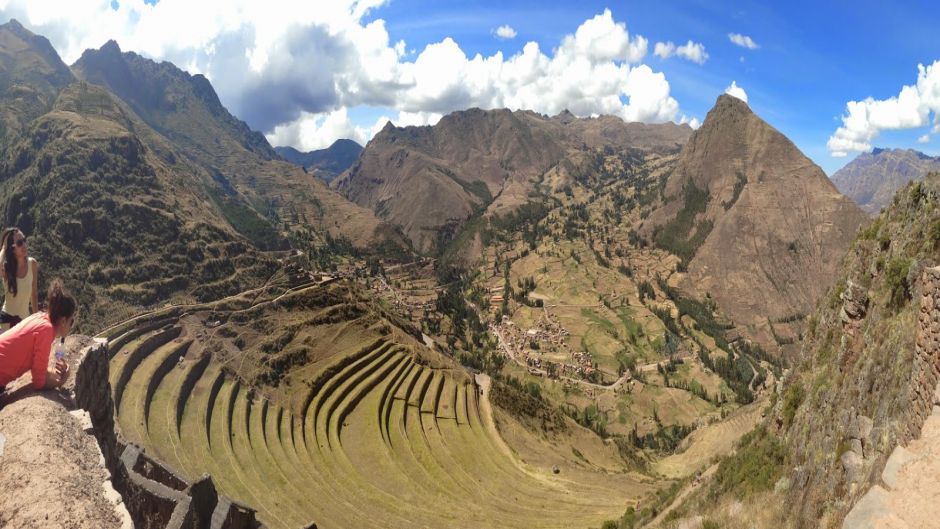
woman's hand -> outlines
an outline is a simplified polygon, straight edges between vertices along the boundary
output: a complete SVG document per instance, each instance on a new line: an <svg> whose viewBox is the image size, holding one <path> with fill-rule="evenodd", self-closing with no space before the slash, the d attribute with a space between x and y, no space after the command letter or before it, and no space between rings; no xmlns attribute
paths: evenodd
<svg viewBox="0 0 940 529"><path fill-rule="evenodd" d="M54 370L50 370L47 374L46 387L51 389L61 387L68 379L70 369L68 364L63 360L56 360Z"/></svg>

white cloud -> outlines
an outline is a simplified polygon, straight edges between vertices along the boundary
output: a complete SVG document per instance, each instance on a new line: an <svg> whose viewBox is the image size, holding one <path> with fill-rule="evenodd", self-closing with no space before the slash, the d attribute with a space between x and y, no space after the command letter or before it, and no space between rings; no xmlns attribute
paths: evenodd
<svg viewBox="0 0 940 529"><path fill-rule="evenodd" d="M917 142L921 144L925 144L929 142L930 141L930 137L928 134L924 134L917 139Z"/></svg>
<svg viewBox="0 0 940 529"><path fill-rule="evenodd" d="M502 25L495 29L494 33L498 38L503 39L512 39L516 37L517 33L515 29L508 25Z"/></svg>
<svg viewBox="0 0 940 529"><path fill-rule="evenodd" d="M663 59L667 59L674 55L681 57L698 64L704 64L709 57L703 44L694 42L690 40L686 44L678 47L671 41L663 42L657 42L654 47L654 55L658 56Z"/></svg>
<svg viewBox="0 0 940 529"><path fill-rule="evenodd" d="M703 64L707 60L709 56L705 50L704 45L700 43L693 43L690 39L686 45L681 46L676 49L676 54L681 57L698 64Z"/></svg>
<svg viewBox="0 0 940 529"><path fill-rule="evenodd" d="M469 107L527 109L553 115L568 107L576 115L612 114L632 121L660 122L678 119L679 106L664 75L642 63L650 45L647 39L631 32L607 10L581 23L553 49L543 51L536 42L528 42L518 54L468 55L449 37L416 50L408 48L404 40L392 41L383 20L364 16L384 4L385 0L344 0L296 3L285 0L207 0L193 3L185 0L163 0L151 6L142 0L122 0L116 10L105 0L0 0L0 20L13 16L32 30L48 37L67 63L73 63L86 48L97 48L113 37L123 48L160 61L164 59L210 78L223 103L236 115L268 135L274 143L286 142L306 150L322 146L339 136L365 141L386 123L363 127L352 124L346 109L359 106L386 108L398 115L392 120L398 125L435 123L445 113ZM696 61L708 58L702 46L689 42L682 57Z"/></svg>
<svg viewBox="0 0 940 529"><path fill-rule="evenodd" d="M730 86L725 89L724 93L730 95L739 99L747 103L748 99L747 95L743 88L739 87L734 80L733 80Z"/></svg>
<svg viewBox="0 0 940 529"><path fill-rule="evenodd" d="M731 42L737 45L751 50L759 48L759 46L751 37L742 34L734 33L729 33L728 37Z"/></svg>
<svg viewBox="0 0 940 529"><path fill-rule="evenodd" d="M860 101L848 101L846 108L846 114L842 116L842 124L828 140L827 147L833 157L844 157L850 152L869 152L872 148L872 142L884 130L898 130L922 127L930 124L930 113L934 114L934 132L940 128L940 64L939 60L928 66L918 65L918 75L916 84L903 86L898 95L880 101L870 97Z"/></svg>
<svg viewBox="0 0 940 529"><path fill-rule="evenodd" d="M690 118L683 114L678 122L681 124L687 124L693 129L697 129L701 126L701 122L695 117Z"/></svg>
<svg viewBox="0 0 940 529"><path fill-rule="evenodd" d="M266 137L272 145L289 145L305 152L329 147L337 139L342 138L351 139L363 145L373 134L373 130L355 126L349 118L346 108L341 108L333 112L318 114L302 112L300 117L292 122L276 126Z"/></svg>
<svg viewBox="0 0 940 529"><path fill-rule="evenodd" d="M674 55L675 51L675 44L670 41L665 42L657 42L654 47L654 55L658 56L663 59L667 59Z"/></svg>

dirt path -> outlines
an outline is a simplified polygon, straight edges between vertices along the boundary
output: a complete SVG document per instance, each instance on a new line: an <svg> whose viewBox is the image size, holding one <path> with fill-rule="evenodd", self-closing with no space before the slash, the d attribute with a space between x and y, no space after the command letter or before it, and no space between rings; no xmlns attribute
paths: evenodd
<svg viewBox="0 0 940 529"><path fill-rule="evenodd" d="M669 505L664 509L649 523L647 527L656 527L665 520L666 516L683 502L715 473L719 465L716 463L707 468L698 479L696 479L681 491Z"/></svg>
<svg viewBox="0 0 940 529"><path fill-rule="evenodd" d="M940 385L935 389L933 411L924 423L920 438L910 442L907 447L898 446L887 461L882 475L881 484L873 486L853 508L843 522L843 529L912 529L940 527Z"/></svg>
<svg viewBox="0 0 940 529"><path fill-rule="evenodd" d="M491 385L491 379L487 374L480 373L475 375L474 379L481 392L479 402L482 419L495 444L518 469L534 479L546 484L551 484L551 480L546 476L533 471L520 462L497 429L493 412L489 397L489 392Z"/></svg>

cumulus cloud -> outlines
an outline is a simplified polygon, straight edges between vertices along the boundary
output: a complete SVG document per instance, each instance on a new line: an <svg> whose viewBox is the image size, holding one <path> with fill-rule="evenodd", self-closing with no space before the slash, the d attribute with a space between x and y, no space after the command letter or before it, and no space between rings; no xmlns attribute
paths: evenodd
<svg viewBox="0 0 940 529"><path fill-rule="evenodd" d="M364 145L374 132L372 128L357 127L350 121L346 107L332 112L317 114L302 112L300 117L292 122L275 126L274 130L267 135L268 140L275 145L290 145L302 151L308 151L326 148L332 144L336 139L343 138L351 139Z"/></svg>
<svg viewBox="0 0 940 529"><path fill-rule="evenodd" d="M924 134L917 139L917 142L921 144L925 144L929 142L930 141L930 137L928 134Z"/></svg>
<svg viewBox="0 0 940 529"><path fill-rule="evenodd" d="M498 38L503 39L512 39L516 37L517 33L515 29L508 25L502 25L495 29L494 33Z"/></svg>
<svg viewBox="0 0 940 529"><path fill-rule="evenodd" d="M654 55L655 55L663 59L667 59L674 55L675 51L675 44L670 41L665 42L657 42L654 47Z"/></svg>
<svg viewBox="0 0 940 529"><path fill-rule="evenodd" d="M738 46L753 50L759 48L759 46L751 37L742 34L734 33L729 33L728 37L731 42Z"/></svg>
<svg viewBox="0 0 940 529"><path fill-rule="evenodd" d="M747 95L743 88L739 87L734 80L733 80L730 86L725 89L724 93L730 95L739 99L747 103L748 99Z"/></svg>
<svg viewBox="0 0 940 529"><path fill-rule="evenodd" d="M468 107L530 109L553 115L566 108L578 115L613 114L632 121L661 122L678 119L679 106L664 75L642 63L650 45L646 38L632 33L608 9L581 23L552 50L542 50L537 42L528 42L518 54L467 55L451 37L410 52L404 40L392 41L383 20L367 15L384 4L385 0L342 0L296 4L285 0L207 0L195 3L184 0L163 0L151 6L142 0L122 0L115 9L105 0L0 0L0 20L13 16L32 30L48 37L67 63L74 62L86 48L97 48L113 37L123 48L157 60L164 60L209 77L224 104L253 128L266 133L273 143L287 143L302 148L315 148L344 135L363 142L386 122L370 127L353 126L346 109L359 106L388 109L395 124L433 124L445 113ZM705 48L690 42L682 53L688 60L706 60Z"/></svg>
<svg viewBox="0 0 940 529"><path fill-rule="evenodd" d="M701 122L697 118L693 117L689 117L683 114L679 120L679 124L688 124L692 129L697 130L701 126Z"/></svg>
<svg viewBox="0 0 940 529"><path fill-rule="evenodd" d="M663 42L657 42L654 47L654 55L658 56L663 59L667 59L674 55L678 56L698 64L704 64L709 57L703 44L694 42L690 40L686 44L678 47L671 41Z"/></svg>
<svg viewBox="0 0 940 529"><path fill-rule="evenodd" d="M930 125L930 113L934 114L934 131L940 128L940 68L940 59L929 66L918 65L917 84L903 86L898 95L880 101L870 97L860 101L848 101L846 109L846 114L842 116L842 124L828 140L827 146L832 156L839 157L847 156L849 152L867 152L872 150L872 142L884 130L894 130L918 128Z"/></svg>

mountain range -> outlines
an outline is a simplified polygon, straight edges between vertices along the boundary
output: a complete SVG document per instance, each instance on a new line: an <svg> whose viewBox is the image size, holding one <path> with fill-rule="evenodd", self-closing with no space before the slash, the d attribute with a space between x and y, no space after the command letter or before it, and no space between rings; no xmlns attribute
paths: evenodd
<svg viewBox="0 0 940 529"><path fill-rule="evenodd" d="M397 231L374 217L371 211L355 206L298 167L280 160L266 139L226 111L206 78L190 75L167 63L160 64L131 53L122 53L114 41L84 53L72 68L64 64L44 37L34 35L14 20L0 27L0 66L3 70L0 98L0 121L3 125L0 146L0 197L5 225L18 225L30 238L31 250L50 274L61 275L77 290L91 317L107 321L137 307L172 298L215 298L261 282L277 267L272 251L293 247L318 248L328 243L350 248L405 247Z"/></svg>
<svg viewBox="0 0 940 529"><path fill-rule="evenodd" d="M328 184L351 166L358 159L363 147L354 141L347 139L338 139L327 148L306 152L301 152L291 147L275 147L276 154L291 163L302 166L308 171L312 170L314 174Z"/></svg>
<svg viewBox="0 0 940 529"><path fill-rule="evenodd" d="M912 149L884 149L874 148L871 153L862 153L837 172L832 175L832 181L841 192L853 200L870 215L877 215L879 211L890 203L896 191L912 181L923 180L930 171L940 171L940 157L931 157Z"/></svg>
<svg viewBox="0 0 940 529"><path fill-rule="evenodd" d="M693 130L686 125L626 123L612 116L579 120L566 111L553 118L528 111L470 109L449 114L433 126L399 128L389 124L370 141L356 163L332 183L333 187L357 204L371 209L381 218L401 227L419 251L429 253L440 251L452 240L470 218L477 214L505 214L526 203L546 171L568 156L610 144L653 150L677 150Z"/></svg>

